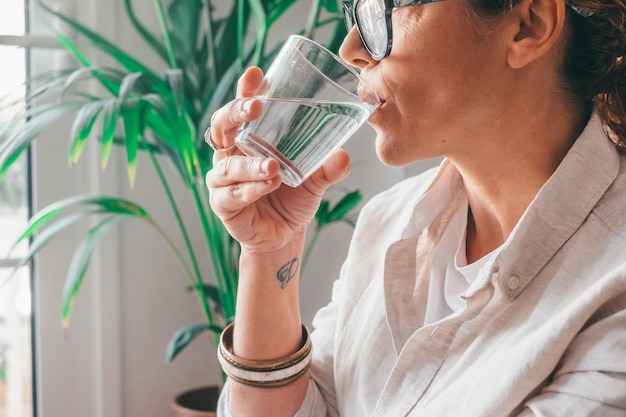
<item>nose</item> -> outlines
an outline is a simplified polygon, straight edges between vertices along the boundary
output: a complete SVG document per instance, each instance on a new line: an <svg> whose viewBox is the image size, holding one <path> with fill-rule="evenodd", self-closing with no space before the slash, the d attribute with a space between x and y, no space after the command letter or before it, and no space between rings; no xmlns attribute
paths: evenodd
<svg viewBox="0 0 626 417"><path fill-rule="evenodd" d="M347 62L361 69L376 63L376 62L367 51L364 46L358 33L356 26L353 26L346 36L339 50L339 55Z"/></svg>

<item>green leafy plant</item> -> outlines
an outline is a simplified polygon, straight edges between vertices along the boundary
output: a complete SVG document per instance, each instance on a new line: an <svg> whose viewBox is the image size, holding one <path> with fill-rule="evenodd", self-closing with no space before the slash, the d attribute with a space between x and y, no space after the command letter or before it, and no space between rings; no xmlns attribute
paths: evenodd
<svg viewBox="0 0 626 417"><path fill-rule="evenodd" d="M75 20L39 2L38 6L68 26L95 51L114 60L115 66L94 66L76 39L56 34L59 41L79 63L76 69L48 75L30 81L26 109L0 130L0 179L44 128L67 114L74 114L68 158L71 165L78 162L88 140L98 140L101 151L101 165L105 170L114 146L122 147L127 155L125 167L130 185L134 184L138 166L138 153L146 153L159 179L184 243L183 248L178 248L150 214L137 203L113 196L78 195L61 200L43 209L33 217L16 244L27 239L33 239L29 251L19 264L24 265L62 231L86 218L97 220L76 248L66 277L61 313L64 326L68 327L75 300L87 271L93 251L107 231L127 219L141 220L150 225L169 247L177 260L204 314L205 322L184 327L174 335L167 349L167 360L171 361L197 336L206 331L212 332L215 342L222 328L234 318L238 271L238 243L231 238L210 209L203 177L211 168L212 152L202 137L214 111L233 98L237 79L246 66L255 65L265 68L281 45L267 46L267 36L270 30L298 0L230 0L225 15L216 16L216 0L172 0L166 8L160 0L154 0L154 17L159 23L160 33L154 35L138 18L132 0L122 0L131 25L146 43L169 67L160 75L131 54ZM318 28L324 27L328 48L336 50L345 34L338 4L335 0L314 0L302 34L314 38ZM347 193L334 207L325 200L317 214L314 235L307 250L307 256L320 231L337 221L351 223L350 214L362 199L359 191ZM185 224L162 165L164 159L181 180L195 206L198 225ZM188 234L189 227L199 227L203 231L204 247L193 247ZM204 277L200 271L199 259L206 259L208 254L212 268L212 277ZM86 93L82 86L85 81L96 81L103 93L99 94ZM226 8L225 0L221 0L220 9Z"/></svg>

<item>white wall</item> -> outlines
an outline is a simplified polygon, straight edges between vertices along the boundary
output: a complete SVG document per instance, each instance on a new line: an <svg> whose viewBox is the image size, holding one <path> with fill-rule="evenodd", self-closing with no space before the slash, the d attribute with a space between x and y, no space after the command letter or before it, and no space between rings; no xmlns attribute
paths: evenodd
<svg viewBox="0 0 626 417"><path fill-rule="evenodd" d="M202 315L193 296L186 289L186 281L172 255L155 233L144 224L131 221L107 237L98 251L77 302L70 329L65 331L60 327L59 308L64 276L73 250L83 230L67 235L43 253L36 265L37 276L38 394L40 417L168 417L173 415L168 403L174 394L187 388L219 381L214 350L208 337L194 343L170 367L164 364L165 346L173 332L182 325L202 321ZM68 139L66 125L45 133L37 143L36 204L40 208L63 197L81 193L98 193L119 194L142 204L162 226L176 235L176 226L147 159L140 159L136 186L132 190L128 187L123 167L123 155L117 152L105 174L99 172L99 149L91 144L77 167L68 169L66 159ZM302 281L302 305L305 322L309 323L316 309L327 303L332 282L337 276L351 233L350 227L339 225L324 233L318 244ZM352 173L346 181L329 192L328 197L335 200L343 191L361 188L367 201L374 194L403 178L405 171L382 166L375 157L373 134L369 127L364 127L347 144L353 163ZM76 14L81 20L135 54L146 50L125 20L121 1L59 0L61 7ZM67 58L63 53L36 53L35 67L40 70L51 65L62 66ZM309 2L303 3L287 20L294 28L281 25L281 31L286 35L305 24ZM177 187L175 193L187 220L196 219L186 191ZM153 12L151 0L141 0L147 23ZM155 57L146 53L146 61L155 63ZM192 239L199 242L202 236L195 234ZM43 30L43 26L37 23L36 30Z"/></svg>

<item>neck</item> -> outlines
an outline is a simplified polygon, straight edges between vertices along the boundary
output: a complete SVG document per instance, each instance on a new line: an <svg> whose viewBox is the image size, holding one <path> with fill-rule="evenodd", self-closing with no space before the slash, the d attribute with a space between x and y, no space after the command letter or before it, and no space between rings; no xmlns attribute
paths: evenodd
<svg viewBox="0 0 626 417"><path fill-rule="evenodd" d="M523 120L527 122L523 127L519 125L512 129L508 123L507 133L501 132L495 135L484 136L479 143L485 144L479 156L474 152L466 158L463 154L448 156L462 174L470 206L467 235L467 262L473 262L502 244L507 238L542 186L554 172L582 130L586 121L586 115L580 114L573 119L570 112L560 109L545 110L545 106L540 106L544 111L532 110L532 114L517 115L516 120Z"/></svg>

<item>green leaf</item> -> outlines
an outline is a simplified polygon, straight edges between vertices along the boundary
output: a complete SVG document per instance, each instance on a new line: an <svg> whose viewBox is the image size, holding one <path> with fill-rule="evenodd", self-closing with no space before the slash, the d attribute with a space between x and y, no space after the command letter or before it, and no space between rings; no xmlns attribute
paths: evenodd
<svg viewBox="0 0 626 417"><path fill-rule="evenodd" d="M347 213L355 208L362 200L363 196L360 190L356 190L343 196L330 212L328 218L329 222L332 222L342 220Z"/></svg>
<svg viewBox="0 0 626 417"><path fill-rule="evenodd" d="M327 223L328 223L328 219L329 213L330 203L328 200L324 199L321 202L319 207L315 215L315 217L318 223L318 227L319 229L319 225L323 225Z"/></svg>
<svg viewBox="0 0 626 417"><path fill-rule="evenodd" d="M199 49L195 53L195 59L196 67L202 69L203 72L200 75L199 88L201 92L203 87L206 82L211 82L210 72L214 71L215 67L213 66L207 69L207 65L209 61L209 52L208 39L204 38Z"/></svg>
<svg viewBox="0 0 626 417"><path fill-rule="evenodd" d="M230 14L224 19L217 20L215 23L216 28L213 42L217 47L215 51L215 71L218 80L221 79L223 73L229 69L240 58L237 53L236 42L238 35L238 11L236 5L232 9ZM249 14L249 8L245 6L243 20L247 21Z"/></svg>
<svg viewBox="0 0 626 417"><path fill-rule="evenodd" d="M64 217L48 227L43 229L36 237L29 246L28 253L18 261L15 268L18 268L25 265L57 235L78 221L86 217L93 215L107 213L107 210L101 209L95 209L85 210L77 213L73 213Z"/></svg>
<svg viewBox="0 0 626 417"><path fill-rule="evenodd" d="M215 305L219 306L220 305L220 301L219 290L216 285L206 284L201 284L204 290L204 293L210 301L211 300Z"/></svg>
<svg viewBox="0 0 626 417"><path fill-rule="evenodd" d="M167 53L163 44L140 22L136 15L132 6L132 0L124 0L125 7L128 15L134 27L137 31L142 37L163 60L166 63L168 59Z"/></svg>
<svg viewBox="0 0 626 417"><path fill-rule="evenodd" d="M274 24L278 19L283 16L285 12L291 8L298 0L273 0L271 1L265 1L265 9L266 7L268 17L267 22L267 26L268 28Z"/></svg>
<svg viewBox="0 0 626 417"><path fill-rule="evenodd" d="M19 156L38 135L41 131L63 116L77 110L84 105L84 102L72 101L74 102L63 102L45 106L38 108L33 111L27 113L24 117L32 116L27 120L25 125L14 125L14 129L10 129L7 133L6 137L1 137L2 141L0 144L0 177L5 174L8 169ZM17 123L14 119L13 123Z"/></svg>
<svg viewBox="0 0 626 417"><path fill-rule="evenodd" d="M27 87L27 92L26 101L32 104L37 100L57 93L57 89L63 85L64 85L67 79L76 69L67 69L65 70L49 72L37 77L33 77L27 80L23 85ZM23 105L24 99L20 97L14 103L9 103L9 107L17 104L21 106ZM4 103L2 105L4 108Z"/></svg>
<svg viewBox="0 0 626 417"><path fill-rule="evenodd" d="M226 72L222 76L218 84L208 95L208 102L202 106L206 109L200 125L204 127L208 126L211 115L220 107L235 96L234 90L237 82L237 78L239 74L239 67L238 62L233 62ZM253 46L247 50L245 62L252 56L254 50Z"/></svg>
<svg viewBox="0 0 626 417"><path fill-rule="evenodd" d="M164 111L158 111L153 104L146 113L144 120L146 127L153 131L156 141L162 143L168 147L177 150L178 142L179 139L175 131L175 127L164 118L168 113L167 109Z"/></svg>
<svg viewBox="0 0 626 417"><path fill-rule="evenodd" d="M53 9L40 1L37 3L47 12L55 16L75 30L89 39L102 52L113 58L131 72L140 72L150 77L150 82L155 84L163 89L164 85L158 76L147 67L112 43L73 19Z"/></svg>
<svg viewBox="0 0 626 417"><path fill-rule="evenodd" d="M174 50L170 35L162 2L161 0L153 0L153 4L155 8L159 25L161 29L161 33L163 37L165 46L167 52L170 68L178 68Z"/></svg>
<svg viewBox="0 0 626 417"><path fill-rule="evenodd" d="M139 137L141 133L140 120L141 108L139 99L132 99L124 101L122 109L122 115L124 122L125 141L127 158L127 171L130 185L133 186L135 181L137 168L137 153L139 141Z"/></svg>
<svg viewBox="0 0 626 417"><path fill-rule="evenodd" d="M335 222L342 221L352 224L350 220L345 216L351 211L360 203L363 197L360 190L355 190L343 196L332 209L328 200L322 200L315 216L317 223L316 227L318 231L330 224Z"/></svg>
<svg viewBox="0 0 626 417"><path fill-rule="evenodd" d="M101 166L102 170L105 170L113 147L118 118L119 116L119 108L117 100L111 98L105 105L102 110L102 128L101 151Z"/></svg>
<svg viewBox="0 0 626 417"><path fill-rule="evenodd" d="M171 363L178 355L186 347L201 334L206 331L211 331L218 335L223 330L219 327L205 323L200 323L186 326L176 331L170 340L167 346L166 359L166 363Z"/></svg>
<svg viewBox="0 0 626 417"><path fill-rule="evenodd" d="M59 33L55 35L62 45L76 58L79 63L85 67L92 67L91 63L81 51L77 48L73 42ZM97 71L93 74L102 84L106 88L112 93L115 94L117 93L118 86L112 83L105 78L99 76Z"/></svg>
<svg viewBox="0 0 626 417"><path fill-rule="evenodd" d="M189 184L189 179L187 175L187 171L183 164L179 153L165 142L161 140L160 136L156 135L156 140L155 147L157 152L167 157L167 160L180 181L184 184Z"/></svg>
<svg viewBox="0 0 626 417"><path fill-rule="evenodd" d="M267 35L272 23L265 9L265 6L261 0L249 0L250 7L252 12L252 16L255 22L256 28L256 32L255 51L252 62L253 65L259 65L265 48L265 43ZM243 47L239 49L243 52ZM287 0L292 1L294 0Z"/></svg>
<svg viewBox="0 0 626 417"><path fill-rule="evenodd" d="M119 92L119 97L121 101L125 101L135 87L135 86L139 80L143 75L141 72L130 73L130 74L126 75L122 81Z"/></svg>
<svg viewBox="0 0 626 417"><path fill-rule="evenodd" d="M131 201L124 199L99 196L80 195L61 200L49 205L41 210L32 217L28 223L27 228L17 240L13 247L25 240L30 238L33 234L40 230L65 211L83 205L95 205L100 207L110 213L123 214L129 215L148 220L150 217L146 210Z"/></svg>
<svg viewBox="0 0 626 417"><path fill-rule="evenodd" d="M89 265L91 257L95 249L102 238L110 229L113 226L129 217L127 214L116 214L107 218L91 229L90 229L77 248L70 264L63 291L61 316L64 329L68 328L76 297L83 281Z"/></svg>
<svg viewBox="0 0 626 417"><path fill-rule="evenodd" d="M92 78L94 77L102 81L106 80L107 85L114 86L114 90L117 91L119 85L125 76L126 74L116 69L105 67L95 67L89 66L87 67L79 68L70 74L65 80L60 96L62 98L77 82Z"/></svg>
<svg viewBox="0 0 626 417"><path fill-rule="evenodd" d="M72 142L69 153L69 161L70 165L75 165L78 161L89 137L96 120L105 102L101 101L95 101L97 102L88 103L80 109L74 121L71 131L70 137L72 138Z"/></svg>
<svg viewBox="0 0 626 417"><path fill-rule="evenodd" d="M177 113L179 117L182 116L184 99L185 98L184 91L184 79L182 70L178 69L171 69L166 72L166 77L176 104Z"/></svg>
<svg viewBox="0 0 626 417"><path fill-rule="evenodd" d="M192 62L195 58L196 48L200 26L200 18L202 14L203 5L201 0L174 0L168 8L168 14L173 28L172 34L181 48L177 52L182 55L182 62Z"/></svg>
<svg viewBox="0 0 626 417"><path fill-rule="evenodd" d="M334 27L331 36L329 40L326 44L327 48L333 52L338 53L339 49L345 38L347 34L346 28L342 16L333 21Z"/></svg>
<svg viewBox="0 0 626 417"><path fill-rule="evenodd" d="M338 0L321 0L322 7L330 13L335 14L342 14L342 11L340 7L339 2Z"/></svg>
<svg viewBox="0 0 626 417"><path fill-rule="evenodd" d="M16 160L18 160L24 150L28 149L29 143L24 144L13 153L8 156L7 158L2 161L2 165L0 165L0 182Z"/></svg>

